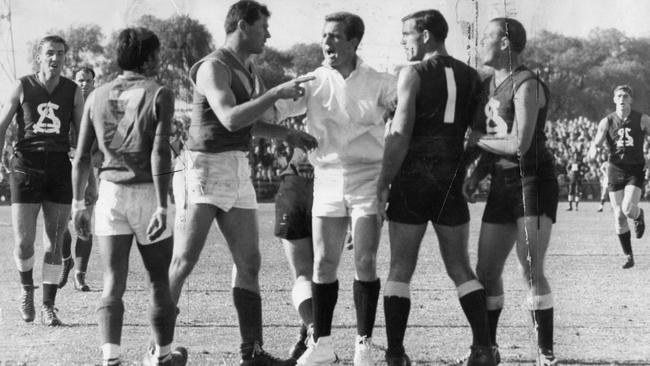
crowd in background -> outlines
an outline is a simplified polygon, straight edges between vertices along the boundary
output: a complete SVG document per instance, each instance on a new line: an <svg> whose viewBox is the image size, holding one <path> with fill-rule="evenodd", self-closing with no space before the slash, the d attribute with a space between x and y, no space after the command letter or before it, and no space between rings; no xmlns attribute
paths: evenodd
<svg viewBox="0 0 650 366"><path fill-rule="evenodd" d="M564 119L555 121L548 121L546 125L546 132L548 139L547 145L555 155L558 178L561 187L566 187L567 181L567 166L576 160L581 163L583 175L583 186L582 199L597 199L600 194L602 173L599 169L601 163L607 159L607 149L602 149L596 161L590 162L585 158L592 140L596 133L598 122L582 117L569 120ZM280 173L286 166L289 158L286 144L280 141L260 139L256 139L249 154L253 178L258 187L266 182L272 183L277 180ZM300 119L290 119L283 122L287 126L303 130L304 126ZM481 191L487 192L489 188L489 180L481 183ZM646 143L645 152L648 157L648 147Z"/></svg>
<svg viewBox="0 0 650 366"><path fill-rule="evenodd" d="M547 121L546 125L547 145L555 155L558 178L561 187L566 187L567 181L567 165L577 159L583 168L583 184L582 199L597 199L600 194L602 173L599 169L601 163L607 159L607 149L602 149L596 161L590 162L585 158L592 139L596 135L597 121L591 121L583 116L569 120L563 119L555 121ZM261 190L267 190L271 197L279 181L279 177L282 171L287 167L290 149L283 140L255 138L249 152L249 159L253 179L257 188ZM174 135L171 142L175 151L180 152L182 148L182 142L186 137L184 132L189 124L189 117L182 115L174 121ZM0 174L0 203L9 201L8 182L8 175L3 170ZM304 130L303 118L290 118L281 122L283 125L300 130ZM650 146L646 143L644 147L646 159L650 161ZM481 191L486 192L489 188L489 180L481 183ZM6 201L1 201L3 195ZM646 192L650 191L648 186Z"/></svg>

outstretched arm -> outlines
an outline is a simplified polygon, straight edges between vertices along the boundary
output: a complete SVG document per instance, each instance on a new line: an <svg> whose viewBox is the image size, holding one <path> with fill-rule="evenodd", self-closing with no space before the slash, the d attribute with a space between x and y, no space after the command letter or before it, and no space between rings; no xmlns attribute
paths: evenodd
<svg viewBox="0 0 650 366"><path fill-rule="evenodd" d="M293 147L297 147L302 149L308 151L317 147L317 140L311 135L305 132L266 122L257 121L253 127L252 134L258 136L269 138L277 138L285 141Z"/></svg>
<svg viewBox="0 0 650 366"><path fill-rule="evenodd" d="M210 106L221 123L230 131L235 131L253 124L278 100L299 98L303 96L305 90L299 85L311 80L315 77L300 77L276 86L259 97L238 105L233 92L230 87L230 81L232 77L236 77L229 72L225 65L218 61L206 61L199 67L196 77L196 88L205 95Z"/></svg>

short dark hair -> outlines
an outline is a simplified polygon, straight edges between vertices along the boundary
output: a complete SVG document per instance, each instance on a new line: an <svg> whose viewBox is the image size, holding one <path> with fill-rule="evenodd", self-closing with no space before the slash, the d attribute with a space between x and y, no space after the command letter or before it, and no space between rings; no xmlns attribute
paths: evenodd
<svg viewBox="0 0 650 366"><path fill-rule="evenodd" d="M355 14L347 12L335 12L337 13L332 13L325 16L325 22L342 22L345 26L345 34L348 40L355 38L358 39L359 43L360 43L363 37L365 30L365 26L363 21L361 17Z"/></svg>
<svg viewBox="0 0 650 366"><path fill-rule="evenodd" d="M402 18L402 22L412 19L415 21L415 27L418 32L422 32L425 30L429 31L437 42L444 42L447 37L449 28L444 16L437 10L433 9L429 9L412 13Z"/></svg>
<svg viewBox="0 0 650 366"><path fill-rule="evenodd" d="M82 67L81 67L74 72L74 76L76 76L77 73L82 72L86 73L91 74L91 75L93 79L97 76L96 75L93 69L89 66L84 66Z"/></svg>
<svg viewBox="0 0 650 366"><path fill-rule="evenodd" d="M271 13L265 5L253 0L241 0L231 6L227 14L224 26L226 34L231 34L237 29L237 25L240 20L243 20L247 23L252 25L263 16L270 17Z"/></svg>
<svg viewBox="0 0 650 366"><path fill-rule="evenodd" d="M502 17L504 18L495 18L490 21L497 23L504 35L508 38L510 45L511 51L519 53L523 51L525 48L527 40L526 31L523 25L518 21L514 19L510 18Z"/></svg>
<svg viewBox="0 0 650 366"><path fill-rule="evenodd" d="M135 27L133 28L127 28L121 31L118 36L117 47L117 62L119 67L123 70L138 71L145 62L149 60L152 55L160 48L160 42L155 33L148 29L141 27Z"/></svg>
<svg viewBox="0 0 650 366"><path fill-rule="evenodd" d="M64 52L68 53L67 52L69 48L65 40L61 37L57 35L49 35L44 37L40 40L38 44L37 50L40 54L42 47L45 43L56 43L63 44L64 48Z"/></svg>
<svg viewBox="0 0 650 366"><path fill-rule="evenodd" d="M614 88L613 93L614 95L617 91L621 90L625 92L631 96L632 97L633 95L631 86L630 86L626 84L622 84L624 85L619 85Z"/></svg>

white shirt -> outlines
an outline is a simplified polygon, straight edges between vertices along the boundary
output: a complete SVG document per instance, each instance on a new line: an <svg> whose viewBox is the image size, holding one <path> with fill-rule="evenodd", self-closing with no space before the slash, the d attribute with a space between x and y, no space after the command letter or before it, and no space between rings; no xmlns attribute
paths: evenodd
<svg viewBox="0 0 650 366"><path fill-rule="evenodd" d="M290 100L281 100L276 103L279 119L306 113L306 131L317 139L318 147L309 154L310 162L316 167L343 167L347 165L370 163L378 163L382 161L384 146L384 132L385 124L382 118L387 108L394 104L396 97L396 77L390 74L379 72L366 65L357 56L357 64L355 69L345 80L337 70L325 65L306 75L315 76L314 80L302 84L305 89L305 95L296 101Z"/></svg>

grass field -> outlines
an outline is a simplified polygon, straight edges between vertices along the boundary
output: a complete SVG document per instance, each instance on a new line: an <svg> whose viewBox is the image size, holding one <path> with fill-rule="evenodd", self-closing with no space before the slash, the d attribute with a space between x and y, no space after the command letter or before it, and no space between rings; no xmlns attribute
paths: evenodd
<svg viewBox="0 0 650 366"><path fill-rule="evenodd" d="M561 203L546 266L555 296L555 350L562 364L589 365L627 364L632 365L650 365L650 251L647 238L633 242L637 266L629 270L621 270L622 259L610 212L596 213L597 203L581 203L580 211L565 212L566 205ZM0 209L0 239L3 254L0 259L0 365L95 365L101 360L95 308L100 295L101 275L97 252L94 248L88 276L93 292L77 293L70 285L59 291L57 302L60 317L66 325L58 328L46 328L37 321L32 324L23 323L18 313L19 283L12 256L12 240L9 208L3 205ZM191 365L238 365L239 334L229 286L231 266L230 259L221 234L214 227L209 242L182 295L175 343L189 348ZM466 352L470 344L470 332L458 303L453 285L446 275L438 251L435 237L431 228L425 238L417 271L412 284L412 310L406 340L407 351L417 365L448 365ZM297 335L299 321L290 301L291 278L278 240L272 236L273 208L272 204L263 204L260 209L261 243L263 258L261 277L265 327L265 349L277 355L285 355ZM526 291L515 258L512 254L505 270L506 306L501 318L498 340L504 365L532 364L535 352L534 330L525 306ZM123 357L126 365L139 364L149 332L147 317L148 291L138 251L134 250L131 257L131 272L125 301L126 309L122 341ZM353 276L351 252L345 251L339 275L341 289L334 319L333 339L344 364L352 364L355 322L351 291ZM470 206L472 216L470 246L472 262L476 261L476 245L483 203ZM387 274L389 259L387 233L385 227L379 254L379 271L383 283ZM374 338L377 344L386 345L383 309L380 301ZM35 280L40 281L40 265L37 260ZM383 364L383 353L376 352L377 364ZM36 294L37 305L41 298L40 288ZM37 258L41 258L42 250L37 250Z"/></svg>

